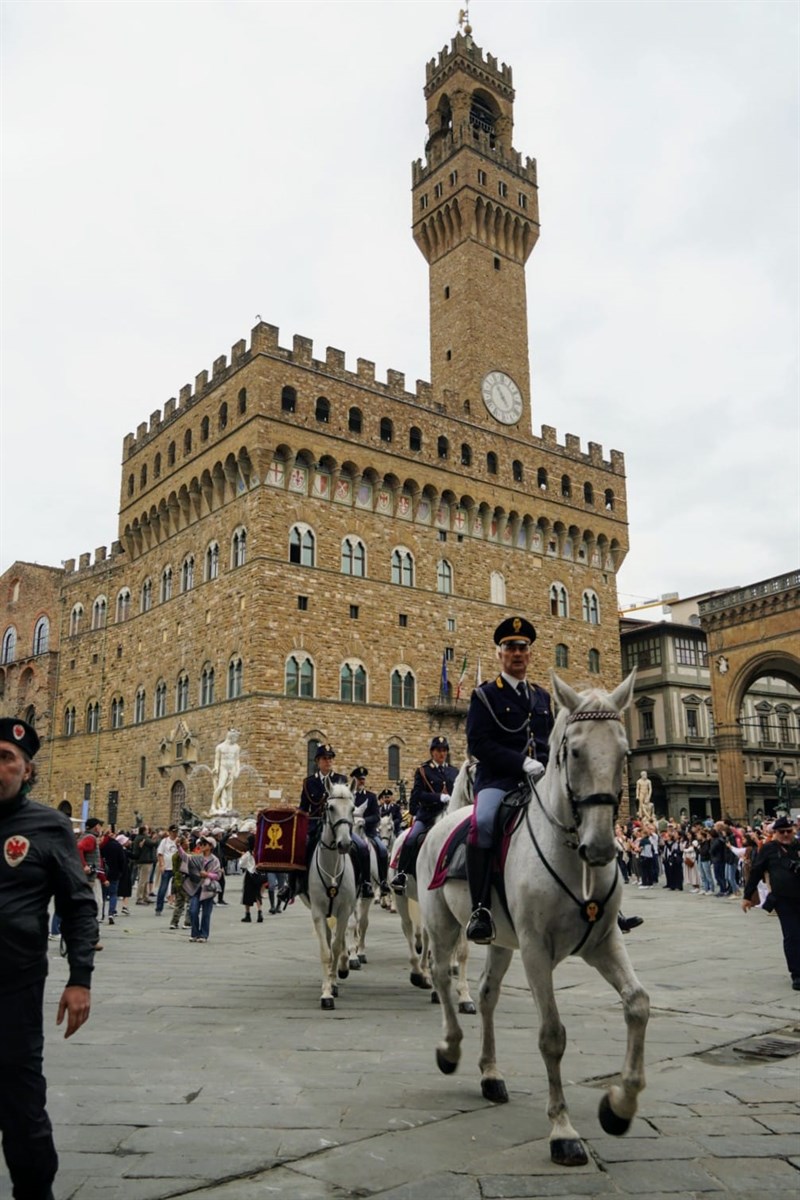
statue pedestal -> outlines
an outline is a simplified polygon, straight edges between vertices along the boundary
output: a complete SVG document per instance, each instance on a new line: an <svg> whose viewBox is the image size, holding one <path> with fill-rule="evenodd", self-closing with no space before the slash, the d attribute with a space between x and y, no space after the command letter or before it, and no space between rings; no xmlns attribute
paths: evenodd
<svg viewBox="0 0 800 1200"><path fill-rule="evenodd" d="M221 813L216 813L208 812L203 815L204 824L211 828L219 828L227 831L234 825L238 827L240 823L241 815L238 810L232 809Z"/></svg>

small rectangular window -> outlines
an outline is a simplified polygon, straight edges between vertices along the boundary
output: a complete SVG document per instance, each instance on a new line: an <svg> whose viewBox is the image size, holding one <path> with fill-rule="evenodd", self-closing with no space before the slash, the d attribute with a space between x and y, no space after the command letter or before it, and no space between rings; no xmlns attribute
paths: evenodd
<svg viewBox="0 0 800 1200"><path fill-rule="evenodd" d="M445 657L447 662L452 662L454 659L454 651L453 647L445 647Z"/></svg>
<svg viewBox="0 0 800 1200"><path fill-rule="evenodd" d="M455 632L456 626L456 622L455 618L449 617L447 620L447 632Z"/></svg>
<svg viewBox="0 0 800 1200"><path fill-rule="evenodd" d="M140 756L140 773L139 784L140 788L144 788L146 784L146 763L147 761L145 756Z"/></svg>
<svg viewBox="0 0 800 1200"><path fill-rule="evenodd" d="M408 618L407 614L400 613L399 616L399 626L402 628L406 628L408 625Z"/></svg>
<svg viewBox="0 0 800 1200"><path fill-rule="evenodd" d="M424 211L428 206L428 197L426 193L420 197L420 209Z"/></svg>
<svg viewBox="0 0 800 1200"><path fill-rule="evenodd" d="M350 605L350 619L358 619L359 615L359 605Z"/></svg>
<svg viewBox="0 0 800 1200"><path fill-rule="evenodd" d="M527 209L527 196L523 193L519 193L518 199L520 208Z"/></svg>
<svg viewBox="0 0 800 1200"><path fill-rule="evenodd" d="M447 531L443 530L438 530L438 540L441 542L447 542Z"/></svg>
<svg viewBox="0 0 800 1200"><path fill-rule="evenodd" d="M507 197L508 189L507 184L501 180L498 184L498 195L502 198Z"/></svg>
<svg viewBox="0 0 800 1200"><path fill-rule="evenodd" d="M485 186L487 182L487 176L485 171L478 169L478 181L479 185Z"/></svg>
<svg viewBox="0 0 800 1200"><path fill-rule="evenodd" d="M458 177L458 170L454 170L450 172L449 180L452 187L457 183Z"/></svg>
<svg viewBox="0 0 800 1200"><path fill-rule="evenodd" d="M498 271L501 269L501 261L499 257L495 255L494 260L494 269Z"/></svg>
<svg viewBox="0 0 800 1200"><path fill-rule="evenodd" d="M434 193L436 198L441 198L443 194L443 183L437 183L434 189Z"/></svg>
<svg viewBox="0 0 800 1200"><path fill-rule="evenodd" d="M452 358L452 352L449 348L446 352L446 360L451 362Z"/></svg>
<svg viewBox="0 0 800 1200"><path fill-rule="evenodd" d="M302 595L298 595L297 599L298 601L298 610L302 611L306 611L308 608L308 596Z"/></svg>
<svg viewBox="0 0 800 1200"><path fill-rule="evenodd" d="M445 286L444 291L444 297L446 300L450 298L450 288L449 286Z"/></svg>

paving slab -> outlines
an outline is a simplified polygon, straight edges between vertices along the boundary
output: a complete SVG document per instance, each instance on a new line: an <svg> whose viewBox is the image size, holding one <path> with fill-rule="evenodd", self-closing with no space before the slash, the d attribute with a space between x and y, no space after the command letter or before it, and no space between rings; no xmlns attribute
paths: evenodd
<svg viewBox="0 0 800 1200"><path fill-rule="evenodd" d="M446 1077L434 1067L442 1011L408 981L407 953L396 916L375 909L370 921L367 966L343 981L334 1012L321 1012L318 951L307 911L298 905L260 925L242 925L237 903L214 911L210 943L193 946L183 934L169 935L148 909L135 909L125 923L103 931L105 950L98 956L91 1020L67 1042L53 1025L67 966L53 949L46 995L46 1075L61 1166L55 1200L261 1200L272 1195L290 1200L502 1200L534 1200L549 1196L628 1197L713 1200L748 1193L795 1200L800 1188L800 1056L784 1061L725 1061L713 1053L745 1038L800 1027L800 994L791 992L777 928L756 931L737 907L667 892L629 894L626 911L642 913L646 921L625 943L653 1005L645 1056L647 1085L629 1135L615 1140L601 1131L597 1104L623 1061L626 1035L619 1000L585 962L570 959L557 970L554 986L568 1038L562 1068L570 1114L590 1153L587 1166L569 1171L550 1162L545 1074L537 1049L538 1021L519 961L510 968L496 1015L499 1064L506 1074L511 1103L496 1107L481 1097L478 1069L480 1018L465 1016L460 1070ZM474 997L484 952L474 950L468 975ZM0 1198L10 1196L8 1178L0 1167ZM237 900L238 879L230 878L229 899Z"/></svg>

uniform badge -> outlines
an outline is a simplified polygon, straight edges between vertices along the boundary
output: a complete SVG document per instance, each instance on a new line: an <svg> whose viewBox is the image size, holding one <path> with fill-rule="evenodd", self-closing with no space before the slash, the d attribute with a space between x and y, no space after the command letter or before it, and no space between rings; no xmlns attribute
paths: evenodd
<svg viewBox="0 0 800 1200"><path fill-rule="evenodd" d="M13 835L5 840L3 849L4 857L7 864L11 867L16 867L24 860L30 848L30 842L28 838L20 835Z"/></svg>
<svg viewBox="0 0 800 1200"><path fill-rule="evenodd" d="M590 900L581 905L581 915L585 921L592 925L598 922L602 918L604 911L604 906L599 902L594 900Z"/></svg>

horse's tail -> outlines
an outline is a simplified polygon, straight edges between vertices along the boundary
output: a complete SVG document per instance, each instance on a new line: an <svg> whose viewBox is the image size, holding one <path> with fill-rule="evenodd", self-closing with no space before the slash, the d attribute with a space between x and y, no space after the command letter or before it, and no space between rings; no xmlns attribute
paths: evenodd
<svg viewBox="0 0 800 1200"><path fill-rule="evenodd" d="M476 763L471 758L467 758L460 769L454 785L453 790L447 810L448 813L474 804L474 778Z"/></svg>

